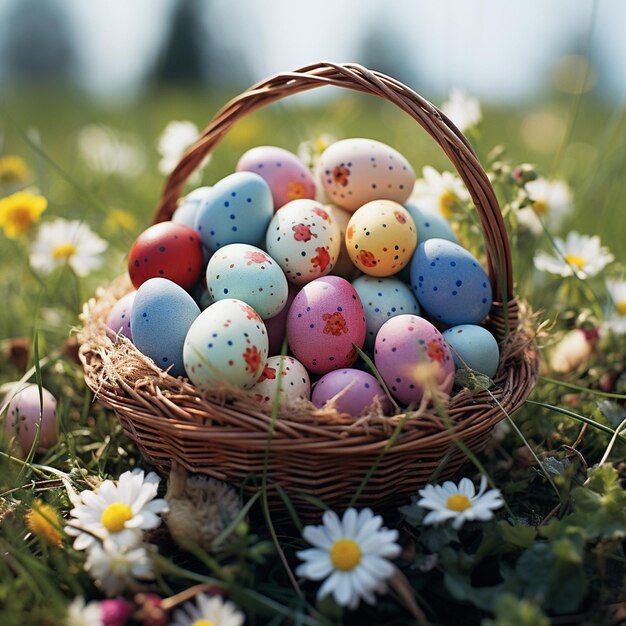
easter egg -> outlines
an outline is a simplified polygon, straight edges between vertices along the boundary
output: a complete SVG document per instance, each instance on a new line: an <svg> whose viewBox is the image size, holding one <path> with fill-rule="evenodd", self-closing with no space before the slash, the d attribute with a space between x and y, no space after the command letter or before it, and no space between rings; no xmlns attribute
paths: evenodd
<svg viewBox="0 0 626 626"><path fill-rule="evenodd" d="M230 244L221 248L214 253L207 266L206 276L209 292L215 301L232 298L241 300L252 306L263 319L271 318L280 312L287 302L288 282L281 268L267 253L256 247L248 244Z"/></svg>
<svg viewBox="0 0 626 626"><path fill-rule="evenodd" d="M177 284L169 280L161 278L153 278L142 284L137 291L131 313L131 330L134 344L144 354L152 359L159 368L168 369L173 376L184 375L183 358L183 346L188 329L200 313L199 307L190 295Z"/></svg>
<svg viewBox="0 0 626 626"><path fill-rule="evenodd" d="M406 405L421 400L425 391L431 387L449 395L454 381L454 362L449 348L440 332L429 322L423 318L413 315L400 315L390 319L382 325L376 337L374 355L375 365L393 396L400 402ZM425 365L430 367L418 367Z"/></svg>
<svg viewBox="0 0 626 626"><path fill-rule="evenodd" d="M443 239L436 238L420 243L412 259L410 272L412 288L421 306L430 316L446 325L475 324L481 321L490 311L492 300L492 288L486 273L474 256L458 244Z"/></svg>
<svg viewBox="0 0 626 626"><path fill-rule="evenodd" d="M190 290L198 279L203 269L203 257L201 243L195 231L187 226L170 221L166 221L151 226L140 234L131 246L128 261L128 271L133 286L137 288L150 278L158 277L168 279L180 285L183 289Z"/></svg>
<svg viewBox="0 0 626 626"><path fill-rule="evenodd" d="M284 340L286 336L286 328L288 312L293 300L301 287L289 283L287 299L284 307L278 314L264 321L268 335L269 346L268 351L268 355L277 355L281 354Z"/></svg>
<svg viewBox="0 0 626 626"><path fill-rule="evenodd" d="M131 313L134 300L136 295L136 291L132 291L121 298L114 304L109 313L107 320L107 325L114 333L123 335L132 341L132 335L130 323L131 321Z"/></svg>
<svg viewBox="0 0 626 626"><path fill-rule="evenodd" d="M418 234L414 223L407 210L398 203L386 200L375 200L364 205L353 214L348 224L345 236L346 247L353 264L361 271L372 276L389 276L398 272L409 263L418 241Z"/></svg>
<svg viewBox="0 0 626 626"><path fill-rule="evenodd" d="M184 342L183 355L185 369L190 380L199 387L206 388L214 384L227 383L243 388L251 388L263 373L268 354L268 341L267 334L263 321L255 310L243 301L236 299L227 299L215 302L202 312L190 326Z"/></svg>
<svg viewBox="0 0 626 626"><path fill-rule="evenodd" d="M271 192L266 182L257 174L249 172L236 172L220 180L211 188L197 212L195 228L204 246L213 252L222 246L232 243L248 243L252 245L258 245L262 242L269 222L273 214L273 204Z"/></svg>
<svg viewBox="0 0 626 626"><path fill-rule="evenodd" d="M366 318L366 338L365 345L370 348L374 346L376 336L381 326L389 319L397 315L408 314L420 314L419 305L410 287L395 277L377 278L365 275L353 280L352 285L358 294L364 309Z"/></svg>
<svg viewBox="0 0 626 626"><path fill-rule="evenodd" d="M345 235L352 213L335 205L325 205L324 207L339 228L340 238L340 251L337 259L330 274L340 276L347 280L351 280L357 277L360 273L351 260L346 247L345 239Z"/></svg>
<svg viewBox="0 0 626 626"><path fill-rule="evenodd" d="M330 145L320 156L318 167L321 173L324 190L331 201L339 206L352 211L373 200L385 199L394 201L401 204L408 199L415 182L415 174L407 159L394 149L376 140L361 138L352 138L338 141Z"/></svg>
<svg viewBox="0 0 626 626"><path fill-rule="evenodd" d="M37 442L36 452L43 452L55 444L57 440L57 402L54 396L46 389L35 384L22 385L18 383L9 393L10 400L7 407L5 421L5 433L8 439L14 438L24 456L28 454L32 447Z"/></svg>
<svg viewBox="0 0 626 626"><path fill-rule="evenodd" d="M411 216L416 226L420 242L433 238L439 238L448 240L458 244L458 239L451 225L440 212L420 207L415 203L411 201L407 201L404 205Z"/></svg>
<svg viewBox="0 0 626 626"><path fill-rule="evenodd" d="M311 399L315 406L321 407L333 399L333 407L340 413L346 413L357 418L370 408L377 398L384 414L391 409L391 403L377 379L370 373L350 368L344 368L329 372L320 378L315 385Z"/></svg>
<svg viewBox="0 0 626 626"><path fill-rule="evenodd" d="M197 214L198 210L210 193L211 188L207 186L203 186L192 191L181 200L174 212L171 219L173 222L185 225L191 228L195 228Z"/></svg>
<svg viewBox="0 0 626 626"><path fill-rule="evenodd" d="M341 277L333 276L326 276L317 279L303 286L294 299L287 316L287 334L289 345L294 355L312 374L323 374L332 370L350 366L357 360L357 353L352 344L361 348L364 342L366 325L364 310L357 293L350 283Z"/></svg>
<svg viewBox="0 0 626 626"><path fill-rule="evenodd" d="M279 208L290 201L303 198L315 199L316 193L316 186L311 173L296 155L282 148L274 146L258 146L249 150L242 155L236 166L236 171L244 171L253 172L261 176L267 183L272 193L274 210Z"/></svg>
<svg viewBox="0 0 626 626"><path fill-rule="evenodd" d="M457 367L462 368L468 367L491 378L495 376L498 367L500 355L498 343L493 335L485 327L469 324L464 324L449 328L442 333L451 350L453 358Z"/></svg>
<svg viewBox="0 0 626 626"><path fill-rule="evenodd" d="M256 383L251 387L250 391L260 403L263 408L271 408L278 395L279 406L283 407L297 399L310 399L310 380L306 368L298 361L291 356L269 356L261 375Z"/></svg>
<svg viewBox="0 0 626 626"><path fill-rule="evenodd" d="M340 250L340 234L339 227L320 203L309 199L293 200L280 208L274 215L267 230L266 239L266 250L279 264L290 282L299 285L304 284L329 273L333 268Z"/></svg>

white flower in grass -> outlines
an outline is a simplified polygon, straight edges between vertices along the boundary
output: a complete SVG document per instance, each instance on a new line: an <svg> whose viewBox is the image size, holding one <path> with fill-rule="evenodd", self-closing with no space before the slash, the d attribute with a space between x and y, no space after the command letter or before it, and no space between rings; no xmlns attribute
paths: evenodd
<svg viewBox="0 0 626 626"><path fill-rule="evenodd" d="M464 91L460 89L452 89L447 100L441 106L441 110L459 129L462 132L479 124L482 119L482 113L479 100L469 95Z"/></svg>
<svg viewBox="0 0 626 626"><path fill-rule="evenodd" d="M102 618L102 609L100 601L90 601L88 604L83 597L77 597L69 604L65 624L67 626L104 626Z"/></svg>
<svg viewBox="0 0 626 626"><path fill-rule="evenodd" d="M486 476L482 476L478 494L471 480L463 477L458 485L451 481L447 481L442 485L427 485L417 493L421 496L416 505L430 510L423 520L425 524L437 524L449 520L453 520L452 525L454 529L458 529L467 521L479 520L484 521L493 518L493 511L504 504L499 489L492 489L486 491L487 483Z"/></svg>
<svg viewBox="0 0 626 626"><path fill-rule="evenodd" d="M332 511L326 511L322 517L323 524L318 526L306 526L303 531L304 538L315 547L298 552L297 556L306 562L299 565L296 571L297 575L313 580L326 579L319 589L317 594L318 600L332 593L337 604L353 609L357 607L361 598L373 605L375 601L374 590L383 594L386 590L386 580L394 573L394 565L388 560L398 556L401 548L396 542L399 532L381 527L383 518L374 515L368 507L358 512L353 508L348 508L341 519Z"/></svg>
<svg viewBox="0 0 626 626"><path fill-rule="evenodd" d="M117 484L110 480L103 481L95 491L87 490L80 493L81 503L70 511L72 519L65 529L68 535L75 536L74 548L78 550L89 548L97 543L97 539L104 540L113 536L119 544L136 545L142 540L142 531L158 527L161 522L159 514L168 510L167 502L163 499L155 499L160 478L153 472L144 477L144 472L138 469L122 473Z"/></svg>
<svg viewBox="0 0 626 626"><path fill-rule="evenodd" d="M572 230L565 240L558 237L554 237L555 255L551 255L543 251L539 251L534 258L534 264L537 269L564 277L576 276L582 279L595 276L607 265L613 261L614 257L606 247L601 246L600 237L594 236L582 235Z"/></svg>
<svg viewBox="0 0 626 626"><path fill-rule="evenodd" d="M559 180L549 181L543 178L539 178L533 181L526 183L525 188L531 202L531 206L520 209L517 213L517 218L521 227L526 229L536 235L540 235L543 231L543 224L550 230L558 229L572 209L572 195L567 183Z"/></svg>
<svg viewBox="0 0 626 626"><path fill-rule="evenodd" d="M102 254L107 248L108 243L93 233L87 225L77 220L71 221L60 218L50 222L44 223L40 226L37 237L31 249L30 262L33 269L46 273L52 272L55 268L67 265L79 276L85 276L102 265L103 261Z"/></svg>
<svg viewBox="0 0 626 626"><path fill-rule="evenodd" d="M170 121L167 125L159 138L157 147L158 151L161 156L158 166L160 172L165 175L170 174L174 169L189 146L195 142L199 136L199 131L195 124L190 121ZM189 183L198 182L200 176L197 170L189 179ZM203 161L198 170L205 166L210 161L210 154Z"/></svg>
<svg viewBox="0 0 626 626"><path fill-rule="evenodd" d="M203 593L196 595L195 602L187 602L179 609L174 612L173 617L173 621L169 626L241 626L244 622L245 616L231 601L224 601L220 596L209 596Z"/></svg>
<svg viewBox="0 0 626 626"><path fill-rule="evenodd" d="M112 538L104 540L102 544L97 542L90 547L85 565L85 569L100 590L109 596L114 596L122 593L128 589L136 589L140 581L149 581L155 578L153 564L146 546L139 546L127 545Z"/></svg>
<svg viewBox="0 0 626 626"><path fill-rule="evenodd" d="M425 166L422 171L423 178L416 181L409 201L413 202L423 209L439 212L447 219L453 218L456 207L470 199L470 195L461 179L450 172L439 173L432 166Z"/></svg>
<svg viewBox="0 0 626 626"><path fill-rule="evenodd" d="M604 323L604 327L612 331L617 334L626 334L626 280L607 280L607 288L614 306L613 312Z"/></svg>

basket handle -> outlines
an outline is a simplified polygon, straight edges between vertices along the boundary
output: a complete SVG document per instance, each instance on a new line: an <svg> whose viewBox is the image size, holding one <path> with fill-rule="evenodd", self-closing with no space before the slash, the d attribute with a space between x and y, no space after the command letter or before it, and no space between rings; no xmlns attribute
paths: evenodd
<svg viewBox="0 0 626 626"><path fill-rule="evenodd" d="M439 145L456 169L468 190L478 213L484 239L488 273L492 285L494 301L490 315L497 334L502 338L516 328L518 320L517 302L513 294L512 262L508 236L496 196L488 177L467 139L449 119L431 103L397 80L379 72L370 70L358 64L342 64L321 62L287 73L278 74L254 85L232 99L219 110L197 140L190 146L166 181L161 198L154 215L154 223L169 220L176 208L178 199L188 178L236 122L242 117L285 97L326 85L337 86L380 97L394 104L418 122Z"/></svg>

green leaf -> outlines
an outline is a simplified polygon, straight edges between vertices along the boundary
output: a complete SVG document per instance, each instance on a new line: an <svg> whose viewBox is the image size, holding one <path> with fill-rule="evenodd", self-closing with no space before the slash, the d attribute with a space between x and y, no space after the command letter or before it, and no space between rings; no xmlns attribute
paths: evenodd
<svg viewBox="0 0 626 626"><path fill-rule="evenodd" d="M456 370L454 382L456 386L469 389L473 391L484 391L488 389L493 385L493 381L487 376L476 371L466 368L460 368Z"/></svg>
<svg viewBox="0 0 626 626"><path fill-rule="evenodd" d="M503 541L516 548L527 549L532 545L536 537L537 532L535 527L519 523L515 525L510 524L507 520L502 520L497 523L497 529Z"/></svg>
<svg viewBox="0 0 626 626"><path fill-rule="evenodd" d="M495 619L486 619L481 622L481 626L549 626L550 621L536 604L526 599L520 599L509 593L504 593L496 600L495 607Z"/></svg>

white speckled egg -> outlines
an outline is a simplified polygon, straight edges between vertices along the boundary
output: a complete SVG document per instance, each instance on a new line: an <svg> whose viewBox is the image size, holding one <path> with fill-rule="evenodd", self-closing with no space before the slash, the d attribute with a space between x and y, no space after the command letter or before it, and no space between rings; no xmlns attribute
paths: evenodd
<svg viewBox="0 0 626 626"><path fill-rule="evenodd" d="M268 358L262 374L250 391L254 394L263 407L271 409L276 395L280 393L279 406L292 402L297 399L310 399L310 382L309 375L305 367L298 361L292 357L279 355Z"/></svg>
<svg viewBox="0 0 626 626"><path fill-rule="evenodd" d="M434 325L419 316L411 315L400 315L390 319L382 325L376 337L374 355L375 365L393 396L400 402L406 405L420 401L424 393L424 375L432 375L436 386L443 392L449 394L454 383L454 362L449 348L441 334ZM436 373L420 373L418 364L436 364Z"/></svg>
<svg viewBox="0 0 626 626"><path fill-rule="evenodd" d="M41 399L39 386L35 384L22 385L18 384L10 391L8 396L11 400L8 405L5 420L5 432L8 439L14 438L24 456L28 454L35 442L38 430L40 430L37 448L37 452L44 452L57 442L57 415L56 411L57 403L53 395L45 388L41 387Z"/></svg>
<svg viewBox="0 0 626 626"><path fill-rule="evenodd" d="M206 272L206 277L208 289L214 301L232 298L242 300L251 306L265 320L278 314L286 304L288 292L288 282L280 266L264 251L248 244L229 244L216 251L209 261Z"/></svg>
<svg viewBox="0 0 626 626"><path fill-rule="evenodd" d="M185 225L191 228L195 228L198 210L207 198L210 197L210 187L204 186L196 189L187 194L179 203L172 216L171 221Z"/></svg>
<svg viewBox="0 0 626 626"><path fill-rule="evenodd" d="M237 299L228 299L216 302L203 311L190 327L184 342L183 355L185 369L190 380L199 387L208 387L212 385L226 382L242 388L251 388L262 374L268 355L268 341L267 334L263 321L256 311L246 303Z"/></svg>
<svg viewBox="0 0 626 626"><path fill-rule="evenodd" d="M408 314L420 315L419 305L410 287L395 277L377 278L363 275L352 281L352 285L358 294L364 308L366 319L366 338L365 345L369 348L373 347L377 333L382 325L389 319L397 315Z"/></svg>
<svg viewBox="0 0 626 626"><path fill-rule="evenodd" d="M287 334L289 345L294 355L313 374L324 374L331 370L353 365L358 355L352 344L362 348L365 336L365 316L361 302L354 288L345 279L335 276L326 276L317 279L304 286L295 297L289 309L287 320Z"/></svg>
<svg viewBox="0 0 626 626"><path fill-rule="evenodd" d="M489 312L492 302L492 290L487 274L473 255L457 244L443 239L434 238L421 243L416 250L411 263L411 286L421 306L430 316L446 325L475 324L481 321Z"/></svg>
<svg viewBox="0 0 626 626"><path fill-rule="evenodd" d="M407 201L404 205L407 210L413 219L416 226L420 242L433 238L439 238L448 240L458 244L458 239L451 225L440 212L420 207L412 201Z"/></svg>
<svg viewBox="0 0 626 626"><path fill-rule="evenodd" d="M498 343L493 335L485 327L469 324L464 324L449 328L443 332L443 336L450 347L456 366L460 368L468 367L491 378L495 376L498 367L500 355Z"/></svg>
<svg viewBox="0 0 626 626"><path fill-rule="evenodd" d="M418 234L414 223L407 210L396 202L385 200L377 200L368 203L357 210L350 219L345 236L346 248L353 263L358 269L371 276L389 276L398 272L409 263L418 241Z"/></svg>
<svg viewBox="0 0 626 626"><path fill-rule="evenodd" d="M316 186L311 173L296 155L282 148L274 146L257 146L244 153L237 163L236 170L253 172L261 176L266 182L271 190L275 209L279 208L290 201L303 198L315 199L316 193Z"/></svg>
<svg viewBox="0 0 626 626"><path fill-rule="evenodd" d="M158 367L169 370L172 375L184 375L183 360L183 345L188 329L200 313L199 307L190 295L176 283L162 278L152 278L143 283L137 291L131 313L131 328L134 345L144 354L152 359Z"/></svg>
<svg viewBox="0 0 626 626"><path fill-rule="evenodd" d="M113 306L110 311L107 320L107 325L114 333L123 335L132 341L131 322L131 315L133 303L136 295L136 291L131 291L118 300Z"/></svg>
<svg viewBox="0 0 626 626"><path fill-rule="evenodd" d="M355 417L362 415L378 398L383 413L387 413L391 407L391 403L377 379L370 373L350 368L344 368L329 372L319 379L315 385L312 395L312 401L317 407L321 407L336 396L342 394L334 400L334 407L338 412L345 413Z"/></svg>
<svg viewBox="0 0 626 626"><path fill-rule="evenodd" d="M249 172L236 172L220 180L207 192L207 197L197 210L195 228L205 247L212 251L231 243L248 243L254 245L261 244L273 212L273 202L271 192L265 180L257 174Z"/></svg>
<svg viewBox="0 0 626 626"><path fill-rule="evenodd" d="M281 266L288 280L292 283L302 285L327 274L332 270L340 250L340 232L337 224L321 204L311 199L293 200L280 208L274 215L267 230L266 239L266 250Z"/></svg>
<svg viewBox="0 0 626 626"><path fill-rule="evenodd" d="M330 145L321 155L318 166L322 176L322 181L327 197L335 204L352 211L373 200L384 199L391 200L401 204L407 200L413 189L415 178L413 169L405 157L394 149L376 140L361 138L340 140Z"/></svg>

